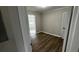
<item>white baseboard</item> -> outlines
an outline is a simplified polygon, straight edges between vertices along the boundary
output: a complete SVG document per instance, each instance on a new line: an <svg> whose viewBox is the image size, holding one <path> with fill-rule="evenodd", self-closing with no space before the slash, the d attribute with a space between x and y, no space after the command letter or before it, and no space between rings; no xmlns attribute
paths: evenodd
<svg viewBox="0 0 79 59"><path fill-rule="evenodd" d="M47 34L59 37L62 37L60 35L52 34L44 31L40 31L36 33L44 32L42 33L47 33Z"/></svg>

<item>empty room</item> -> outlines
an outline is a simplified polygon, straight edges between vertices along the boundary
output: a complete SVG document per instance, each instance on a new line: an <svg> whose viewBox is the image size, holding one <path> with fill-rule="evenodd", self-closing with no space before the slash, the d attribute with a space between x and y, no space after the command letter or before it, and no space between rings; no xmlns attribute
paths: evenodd
<svg viewBox="0 0 79 59"><path fill-rule="evenodd" d="M63 52L65 49L66 41L68 33L69 21L70 21L71 11L72 7L67 6L69 7L63 6L27 6L26 9L26 11L28 15L29 30L31 42L30 46L31 44L32 48L32 52Z"/></svg>
<svg viewBox="0 0 79 59"><path fill-rule="evenodd" d="M78 26L79 22L78 24L79 7L77 6L4 6L0 7L0 27L1 25L0 32L0 52L70 52L75 51L73 52L77 51L77 52L79 51L78 38L78 34L79 34L78 30L79 28Z"/></svg>
<svg viewBox="0 0 79 59"><path fill-rule="evenodd" d="M75 59L79 58L79 53L78 55L79 49L79 7L78 3L79 1L71 0L73 1L68 0L64 1L57 0L57 3L56 0L30 0L32 1L29 0L22 1L16 0L17 1L13 0L12 2L12 0L5 2L7 1L1 0L4 2L0 2L1 6L0 7L0 53L1 53L0 57L4 59L4 58L6 59L7 57L11 59L11 58L16 59L20 58L18 59L33 59L33 57L37 59L44 59L55 58L60 59L58 58L65 59L63 58L67 59L71 57ZM32 4L31 2L32 2L34 3ZM66 4L67 2L67 6Z"/></svg>

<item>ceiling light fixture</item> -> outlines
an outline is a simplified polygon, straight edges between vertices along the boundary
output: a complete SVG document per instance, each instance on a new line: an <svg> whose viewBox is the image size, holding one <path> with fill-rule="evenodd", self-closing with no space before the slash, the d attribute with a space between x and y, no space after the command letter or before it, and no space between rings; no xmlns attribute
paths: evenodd
<svg viewBox="0 0 79 59"><path fill-rule="evenodd" d="M48 6L36 6L42 8L46 8Z"/></svg>
<svg viewBox="0 0 79 59"><path fill-rule="evenodd" d="M45 8L48 6L41 6L39 7Z"/></svg>

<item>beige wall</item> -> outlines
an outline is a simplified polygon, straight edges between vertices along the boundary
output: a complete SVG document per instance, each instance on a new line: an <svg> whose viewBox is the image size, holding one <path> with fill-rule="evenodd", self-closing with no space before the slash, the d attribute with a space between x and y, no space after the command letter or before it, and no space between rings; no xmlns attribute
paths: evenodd
<svg viewBox="0 0 79 59"><path fill-rule="evenodd" d="M71 8L69 7L61 7L63 8L53 9L44 11L40 13L41 12L29 11L27 9L28 14L34 14L36 17L36 31L38 32L42 31L46 32L57 35L62 36L61 31L62 33L62 25L61 27L62 23L62 16L64 12L67 12L68 14L68 16L71 10Z"/></svg>
<svg viewBox="0 0 79 59"><path fill-rule="evenodd" d="M43 12L42 17L42 22L41 20L42 26L42 31L47 32L53 34L60 35L61 37L61 31L62 19L62 15L64 12L68 12L69 14L70 10L70 7L66 7L64 8L54 9L56 10L53 9Z"/></svg>

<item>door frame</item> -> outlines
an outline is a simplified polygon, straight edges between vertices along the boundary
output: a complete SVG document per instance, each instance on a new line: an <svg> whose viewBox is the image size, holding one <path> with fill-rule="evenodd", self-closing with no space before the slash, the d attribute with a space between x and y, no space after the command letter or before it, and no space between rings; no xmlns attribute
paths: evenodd
<svg viewBox="0 0 79 59"><path fill-rule="evenodd" d="M25 51L26 52L32 52L31 40L30 37L29 28L28 17L27 13L26 8L25 6L19 6L17 7L18 9L19 18L21 30L24 43Z"/></svg>
<svg viewBox="0 0 79 59"><path fill-rule="evenodd" d="M73 11L71 23L70 28L69 34L67 40L66 49L65 50L66 52L70 52L72 48L72 46L74 39L76 27L77 22L78 18L79 10L78 12L79 8L78 6L74 6Z"/></svg>
<svg viewBox="0 0 79 59"><path fill-rule="evenodd" d="M69 34L71 23L73 13L73 9L74 7L72 5L71 10L70 14L71 12L70 16L68 28L67 33L67 35L63 43L63 50L62 48L63 52L67 52L66 51L68 40Z"/></svg>
<svg viewBox="0 0 79 59"><path fill-rule="evenodd" d="M27 7L24 6L20 6L18 8L19 19L20 19L20 26L21 26L22 36L23 36L24 44L26 50L27 49L27 46L28 46L28 50L29 52L32 52L32 46L30 45L31 44L31 39L30 39L30 36L29 36L30 34L29 33L28 15L27 15L27 11L26 10ZM72 20L73 12L75 11L73 9L74 9L74 7L72 7L72 9L71 9L70 21L69 21L68 32L67 32L66 44L65 44L65 47L63 47L63 52L66 52L67 46L68 45L68 38L69 38L69 34L70 34L70 28L71 28L71 20ZM27 27L25 28L25 26ZM25 29L27 29L25 30ZM28 45L26 46L26 45ZM22 15L23 14L23 15ZM29 34L29 35L28 34ZM26 42L27 41L27 42Z"/></svg>

